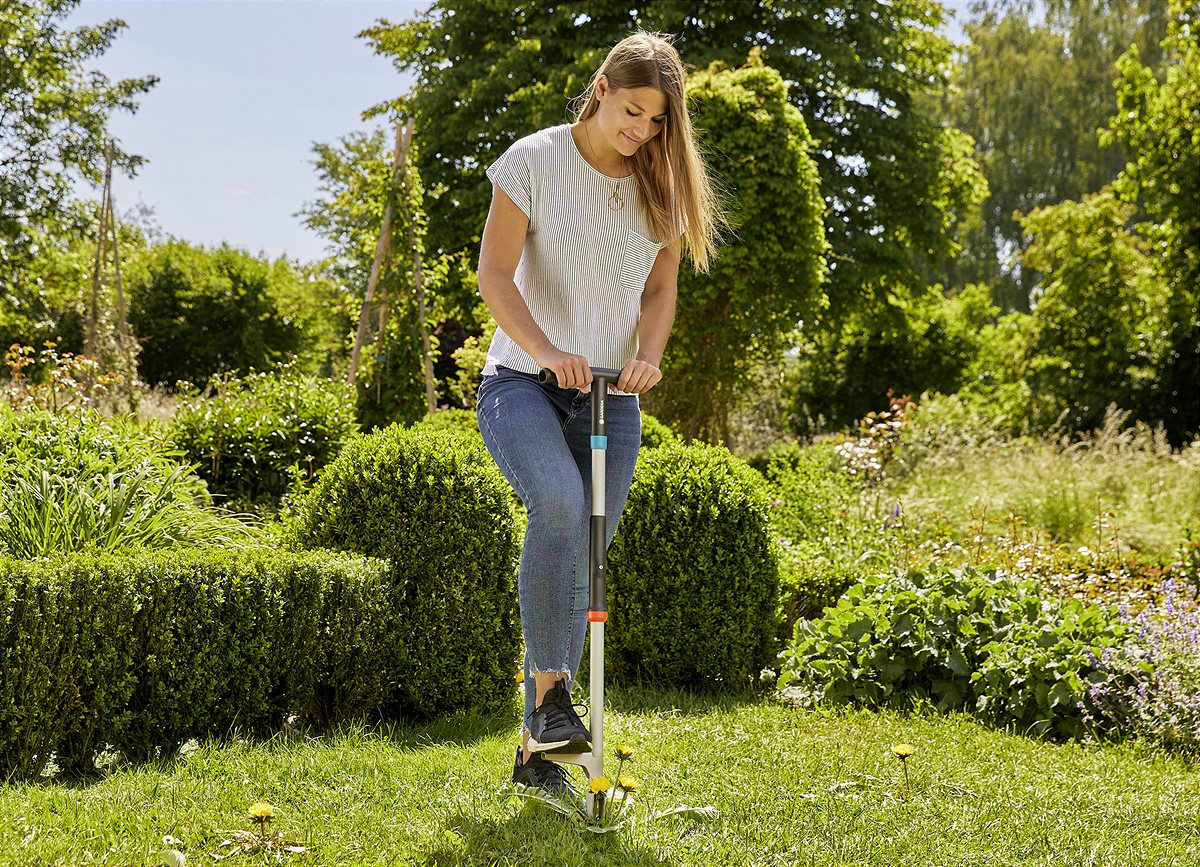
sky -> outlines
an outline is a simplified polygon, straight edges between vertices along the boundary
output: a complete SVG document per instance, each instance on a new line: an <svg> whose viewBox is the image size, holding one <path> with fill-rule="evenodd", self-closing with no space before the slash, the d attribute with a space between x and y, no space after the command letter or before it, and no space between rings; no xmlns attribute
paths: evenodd
<svg viewBox="0 0 1200 867"><path fill-rule="evenodd" d="M63 23L70 28L117 18L127 23L106 53L87 64L113 80L157 75L160 83L140 98L137 113L114 112L108 128L124 150L148 159L134 179L114 172L113 201L119 215L127 215L138 206L149 207L162 232L183 240L212 247L223 242L269 258L315 261L329 254L323 239L305 228L297 212L318 197L314 143L334 144L347 135L383 127L383 119L361 120L363 110L404 93L412 82L355 35L382 18L398 24L427 6L426 0L257 0L84 0ZM958 15L947 32L961 40L961 23L968 0L943 0ZM79 188L81 197L100 199L100 189Z"/></svg>

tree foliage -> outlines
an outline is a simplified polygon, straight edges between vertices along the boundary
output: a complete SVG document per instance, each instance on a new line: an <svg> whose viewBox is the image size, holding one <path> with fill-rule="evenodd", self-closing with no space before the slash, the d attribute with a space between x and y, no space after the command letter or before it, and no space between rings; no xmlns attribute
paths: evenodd
<svg viewBox="0 0 1200 867"><path fill-rule="evenodd" d="M1139 202L1150 220L1141 227L1151 242L1169 293L1169 304L1163 327L1167 345L1149 401L1163 410L1163 422L1172 440L1178 444L1200 432L1200 196L1196 195L1200 169L1200 7L1192 0L1172 0L1169 32L1162 45L1167 64L1160 80L1133 48L1119 60L1116 87L1118 107L1108 133L1135 153L1114 185L1124 198Z"/></svg>
<svg viewBox="0 0 1200 867"><path fill-rule="evenodd" d="M689 77L687 91L696 109L695 123L709 130L708 141L718 173L725 181L737 221L735 242L717 259L709 275L681 274L673 345L664 362L665 382L650 397L649 406L683 436L728 442L730 415L741 401L758 367L782 355L797 321L812 317L824 299L821 288L826 248L822 230L822 207L816 167L809 155L813 143L799 111L787 101L787 89L777 71L762 65L758 52L752 52L749 64L733 71L718 63Z"/></svg>
<svg viewBox="0 0 1200 867"><path fill-rule="evenodd" d="M1028 377L1035 397L1050 397L1049 406L1069 429L1080 430L1098 427L1109 404L1136 411L1141 420L1160 421L1162 408L1151 407L1146 399L1164 354L1162 327L1166 310L1166 293L1143 239L1126 228L1134 211L1106 190L1078 202L1070 201L1038 209L1021 220L1032 241L1024 256L1027 264L1042 277L1042 285L1033 308L1033 332L1026 350ZM1039 425L1044 428L1059 418L1042 418Z"/></svg>
<svg viewBox="0 0 1200 867"><path fill-rule="evenodd" d="M306 204L300 213L308 227L326 238L333 251L325 266L342 287L345 302L352 307L355 325L365 297L388 200L393 202L392 228L375 298L387 305L387 322L380 328L377 317L371 320L374 343L365 349L360 376L360 412L363 423L373 427L396 421L411 422L424 416L426 408L414 281L414 233L421 258L421 272L427 307L427 320L435 357L435 378L455 381L455 370L449 356L461 343L461 322L473 327L483 316L468 261L462 251L443 256L431 255L426 239L429 229L419 165L422 143L415 138L408 150L403 178L394 177L392 148L382 129L369 134L356 133L343 137L338 145L317 144L315 165L320 179L320 198ZM444 393L453 389L444 383L439 389ZM439 349L446 357L438 359Z"/></svg>
<svg viewBox="0 0 1200 867"><path fill-rule="evenodd" d="M974 137L976 153L990 190L979 211L965 215L964 256L941 276L954 285L980 280L995 285L997 301L1006 309L1028 310L1036 276L1022 269L1020 255L1031 241L1013 215L1098 191L1113 180L1126 161L1125 149L1099 139L1096 132L1118 109L1112 87L1118 56L1132 44L1141 45L1156 65L1159 61L1158 44L1164 33L1168 0L1047 0L1044 21L1035 21L1032 0L996 0L973 3L973 19L964 27L969 40L952 77L953 86L945 103L946 120Z"/></svg>
<svg viewBox="0 0 1200 867"><path fill-rule="evenodd" d="M111 82L102 73L84 68L89 60L108 51L125 22L113 19L99 25L65 29L61 24L80 0L6 0L0 7L0 203L0 294L10 296L11 304L34 295L49 308L54 305L53 289L46 287L35 264L47 243L52 245L60 224L69 219L72 184L80 178L96 183L102 182L107 120L115 110L136 111L136 98L157 84L156 76ZM114 168L132 173L144 160L114 147Z"/></svg>
<svg viewBox="0 0 1200 867"><path fill-rule="evenodd" d="M285 259L270 263L225 245L211 252L176 240L153 247L131 264L127 272L131 303L130 322L143 347L139 362L141 377L146 383L172 385L183 379L201 386L220 371L264 370L291 357L300 347L301 327L281 314L276 299L277 284L299 279Z"/></svg>
<svg viewBox="0 0 1200 867"><path fill-rule="evenodd" d="M854 306L860 297L914 291L920 284L918 270L925 257L940 258L956 250L948 225L982 189L962 137L922 111L915 96L941 87L952 46L939 31L945 9L933 0L899 0L887 4L858 0L819 4L782 0L746 3L717 0L647 0L628 4L437 0L426 13L400 25L382 21L362 34L402 71L416 73L416 87L399 102L416 114L423 147L420 167L429 194L430 246L437 251L475 249L482 231L491 189L482 170L516 139L539 128L568 121L567 100L580 94L612 43L637 27L674 33L684 61L700 69L717 60L737 66L756 45L765 65L778 70L819 145L814 152L830 217L825 226L835 265L828 284L832 317Z"/></svg>

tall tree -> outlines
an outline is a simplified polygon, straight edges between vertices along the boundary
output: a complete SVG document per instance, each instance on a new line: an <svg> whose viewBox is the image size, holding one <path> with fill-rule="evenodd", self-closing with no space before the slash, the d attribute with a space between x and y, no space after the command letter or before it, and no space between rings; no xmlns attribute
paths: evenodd
<svg viewBox="0 0 1200 867"><path fill-rule="evenodd" d="M800 112L787 101L787 89L777 71L762 64L761 52L752 49L747 65L732 71L719 62L689 77L686 89L696 109L695 123L710 130L709 142L738 215L737 240L714 264L710 275L681 272L673 346L664 361L664 383L647 396L649 409L686 437L729 442L731 415L745 401L759 367L781 358L799 319L814 317L825 300L821 288L826 253L817 170L810 154L813 144Z"/></svg>
<svg viewBox="0 0 1200 867"><path fill-rule="evenodd" d="M386 261L376 292L378 308L388 321L363 359L359 383L359 418L370 427L397 421L413 421L425 414L422 346L418 335L414 280L414 236L422 252L421 271L428 300L432 301L431 328L438 329L449 321L473 321L477 296L446 291L448 285L461 285L461 258L428 256L425 252L428 223L424 207L424 194L416 161L422 149L417 141L410 146L404 183L394 175L392 145L382 129L369 134L355 133L343 137L337 145L319 144L314 146L321 195L299 211L307 226L327 239L334 253L324 265L342 288L346 303L354 308L355 322L363 303L389 198L394 205ZM446 379L450 373L443 368L437 374ZM455 303L465 299L466 310Z"/></svg>
<svg viewBox="0 0 1200 867"><path fill-rule="evenodd" d="M1148 219L1139 226L1153 244L1164 281L1168 288L1169 307L1162 330L1167 344L1150 399L1164 413L1161 418L1174 444L1200 434L1200 198L1197 194L1197 179L1200 173L1200 6L1193 0L1172 0L1168 35L1162 43L1165 71L1159 75L1142 61L1135 47L1119 59L1116 89L1118 107L1105 138L1118 140L1134 153L1114 185L1125 199L1139 203Z"/></svg>
<svg viewBox="0 0 1200 867"><path fill-rule="evenodd" d="M952 45L939 32L945 10L936 0L842 0L818 4L789 0L732 3L725 0L642 0L626 3L483 0L437 0L426 13L402 25L382 21L362 34L402 71L416 73L416 88L401 101L416 114L424 146L421 169L430 198L430 246L441 251L475 249L486 215L491 188L482 170L517 138L538 128L568 120L567 99L579 95L610 45L636 27L675 33L684 61L700 69L716 59L735 67L758 45L764 64L778 70L818 144L814 151L829 216L825 230L832 250L828 318L836 320L865 296L877 301L920 290L922 257L943 258L956 250L948 225L980 190L963 138L922 111L916 97L943 85Z"/></svg>
<svg viewBox="0 0 1200 867"><path fill-rule="evenodd" d="M1144 399L1163 355L1162 324L1167 301L1165 286L1157 274L1145 240L1127 229L1134 207L1117 200L1109 188L1078 201L1068 201L1036 210L1020 219L1032 240L1024 256L1042 284L1033 307L1033 330L1026 350L1028 379L1036 402L1052 410L1054 416L1033 420L1045 428L1060 418L1069 429L1084 430L1099 426L1110 403L1135 412L1140 419L1153 422L1162 418Z"/></svg>
<svg viewBox="0 0 1200 867"><path fill-rule="evenodd" d="M1127 158L1123 148L1101 143L1096 133L1117 110L1112 87L1117 58L1132 44L1144 46L1156 64L1160 55L1157 46L1165 31L1167 0L1045 0L1045 21L1035 22L1033 0L994 0L972 4L973 19L964 27L969 41L956 68L944 107L947 121L974 137L977 155L990 191L979 212L966 218L965 253L958 262L949 263L940 277L955 286L977 281L992 283L1002 308L1027 310L1036 277L1022 268L1022 253L1031 241L1013 215L1095 192L1114 179Z"/></svg>
<svg viewBox="0 0 1200 867"><path fill-rule="evenodd" d="M116 110L136 111L136 97L150 90L159 80L154 76L111 82L98 71L85 69L87 61L106 52L125 23L114 19L100 25L66 29L61 24L80 0L6 0L0 7L0 203L0 308L29 302L29 296L39 296L44 288L29 267L50 233L69 219L72 185L79 178L101 183L108 118ZM132 174L144 160L114 147L114 165Z"/></svg>

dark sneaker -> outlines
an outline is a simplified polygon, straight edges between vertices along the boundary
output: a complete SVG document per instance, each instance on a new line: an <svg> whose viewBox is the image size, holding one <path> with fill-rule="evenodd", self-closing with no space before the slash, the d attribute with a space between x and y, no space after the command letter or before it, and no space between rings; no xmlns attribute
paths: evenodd
<svg viewBox="0 0 1200 867"><path fill-rule="evenodd" d="M532 752L564 752L577 753L591 750L590 731L584 726L573 705L565 680L560 680L545 696L542 703L535 711L531 719L529 747Z"/></svg>
<svg viewBox="0 0 1200 867"><path fill-rule="evenodd" d="M512 780L514 784L520 784L560 794L570 794L572 790L567 772L559 765L546 759L538 753L532 753L528 762L522 762L523 748L518 745L516 753Z"/></svg>

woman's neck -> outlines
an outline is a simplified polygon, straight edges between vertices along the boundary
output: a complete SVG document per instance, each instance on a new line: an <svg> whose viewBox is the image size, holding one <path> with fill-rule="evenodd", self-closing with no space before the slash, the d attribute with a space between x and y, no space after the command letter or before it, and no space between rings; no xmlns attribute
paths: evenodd
<svg viewBox="0 0 1200 867"><path fill-rule="evenodd" d="M571 127L571 131L581 152L589 164L598 171L608 176L623 176L629 173L629 161L624 155L607 144L594 123L595 115L594 117L576 123Z"/></svg>

